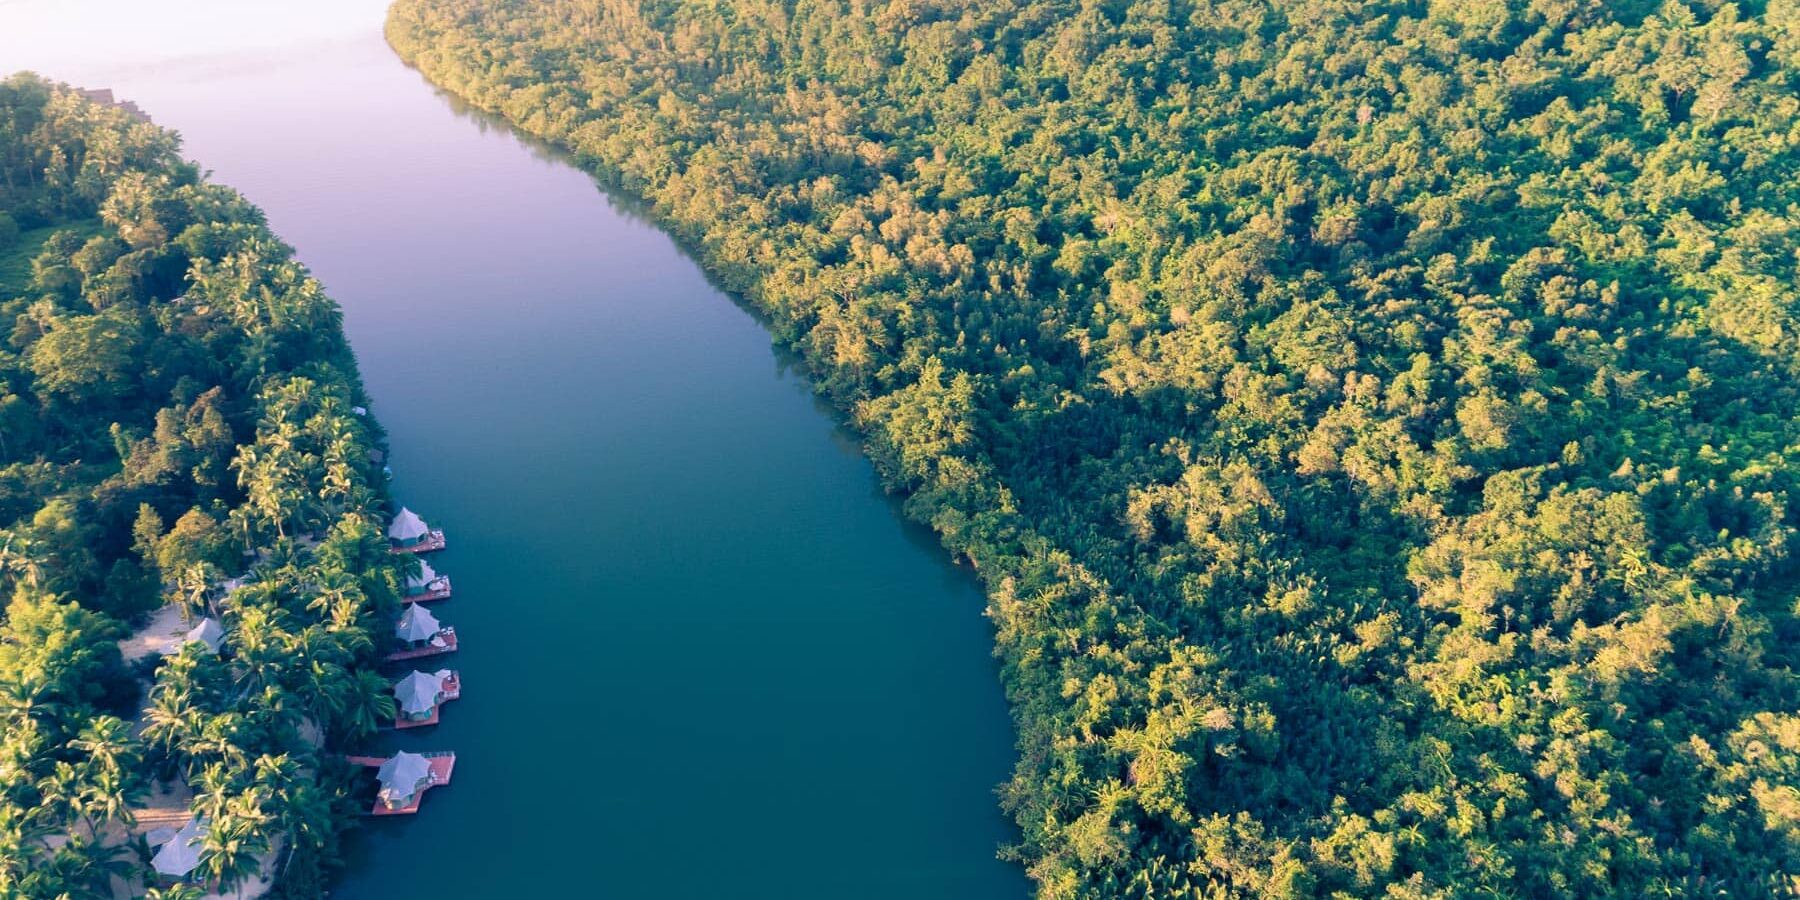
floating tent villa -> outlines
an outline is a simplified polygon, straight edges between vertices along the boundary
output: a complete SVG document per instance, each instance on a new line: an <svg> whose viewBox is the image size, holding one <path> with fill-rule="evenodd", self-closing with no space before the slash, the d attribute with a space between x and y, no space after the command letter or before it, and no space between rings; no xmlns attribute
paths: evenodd
<svg viewBox="0 0 1800 900"><path fill-rule="evenodd" d="M441 625L435 617L423 607L416 604L410 604L398 621L395 633L397 638L410 644L416 644L428 641L443 630Z"/></svg>
<svg viewBox="0 0 1800 900"><path fill-rule="evenodd" d="M445 680L452 673L446 672L431 674L415 670L396 684L394 691L398 707L400 720L425 721L433 718L439 704L446 699Z"/></svg>
<svg viewBox="0 0 1800 900"><path fill-rule="evenodd" d="M185 643L199 643L205 646L207 652L218 653L221 647L224 636L223 628L217 620L210 617L205 617L193 629L188 632L185 638Z"/></svg>
<svg viewBox="0 0 1800 900"><path fill-rule="evenodd" d="M438 580L439 576L427 561L420 560L420 570L418 574L408 576L405 585L405 591L408 595L412 595L427 592L432 582Z"/></svg>
<svg viewBox="0 0 1800 900"><path fill-rule="evenodd" d="M154 870L161 875L174 879L183 879L198 867L207 836L208 824L196 817L191 819L165 843L161 847L152 858L151 863Z"/></svg>
<svg viewBox="0 0 1800 900"><path fill-rule="evenodd" d="M384 659L389 662L393 662L457 651L458 643L454 629L443 626L419 603L409 603L395 626L394 636L405 644L403 648L387 655Z"/></svg>
<svg viewBox="0 0 1800 900"><path fill-rule="evenodd" d="M445 543L443 531L431 529L423 519L404 506L390 523L388 534L392 551L398 553L421 553L444 549Z"/></svg>
<svg viewBox="0 0 1800 900"><path fill-rule="evenodd" d="M418 543L429 535L430 530L423 519L404 506L391 522L388 534L390 541L399 546L410 546Z"/></svg>
<svg viewBox="0 0 1800 900"><path fill-rule="evenodd" d="M456 758L453 752L439 751L420 754L401 752L392 757L348 756L345 760L351 764L377 769L378 791L376 799L367 814L377 816L416 814L423 794L430 788L448 785L453 777Z"/></svg>
<svg viewBox="0 0 1800 900"><path fill-rule="evenodd" d="M377 772L379 785L378 802L391 810L411 805L416 794L423 788L428 787L436 780L430 761L422 755L401 751L381 764Z"/></svg>
<svg viewBox="0 0 1800 900"><path fill-rule="evenodd" d="M418 574L407 576L404 586L404 594L407 599L434 600L448 597L450 592L450 582L448 577L440 575L424 560L420 559L420 570Z"/></svg>

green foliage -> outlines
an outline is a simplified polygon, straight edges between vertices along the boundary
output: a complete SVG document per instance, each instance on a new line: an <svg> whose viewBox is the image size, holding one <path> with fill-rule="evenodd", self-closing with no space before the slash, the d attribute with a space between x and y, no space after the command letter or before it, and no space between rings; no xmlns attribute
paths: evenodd
<svg viewBox="0 0 1800 900"><path fill-rule="evenodd" d="M1794 553L1800 425L1796 212L1800 207L1800 3L1258 0L734 0L400 0L389 13L388 40L434 82L568 150L616 186L636 194L809 363L821 388L855 418L883 475L986 580L1022 755L1002 798L1024 835L1015 849L1047 898L1187 896L1771 896L1800 889L1791 713L1800 706Z"/></svg>
<svg viewBox="0 0 1800 900"><path fill-rule="evenodd" d="M0 591L12 599L0 631L0 896L108 896L113 873L133 879L144 869L119 839L152 776L186 778L210 827L200 875L210 887L229 888L255 869L279 836L292 850L282 879L296 895L317 891L350 816L347 780L314 778L344 741L365 739L393 708L374 639L398 602L397 571L380 533L383 480L370 455L382 436L351 407L366 404L335 306L241 197L200 177L178 157L173 135L27 75L0 82L0 207L29 228L19 247L29 264L13 267L0 255ZM164 603L223 621L226 654L208 656L192 644L155 666L147 703L117 644L144 612Z"/></svg>

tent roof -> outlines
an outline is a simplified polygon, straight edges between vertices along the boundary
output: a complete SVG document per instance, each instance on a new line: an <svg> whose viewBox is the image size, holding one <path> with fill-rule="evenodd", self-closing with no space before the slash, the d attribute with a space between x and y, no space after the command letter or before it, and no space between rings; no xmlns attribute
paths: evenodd
<svg viewBox="0 0 1800 900"><path fill-rule="evenodd" d="M428 640L442 630L441 626L434 616L420 604L410 604L399 620L396 627L396 635L399 639L411 642Z"/></svg>
<svg viewBox="0 0 1800 900"><path fill-rule="evenodd" d="M217 652L221 646L224 634L221 624L216 620L210 617L205 617L191 630L186 634L186 641L203 643L210 651Z"/></svg>
<svg viewBox="0 0 1800 900"><path fill-rule="evenodd" d="M177 878L184 877L194 870L199 864L207 833L207 824L198 817L192 819L153 855L152 866L158 873Z"/></svg>
<svg viewBox="0 0 1800 900"><path fill-rule="evenodd" d="M403 507L393 519L388 530L388 535L390 539L398 541L410 541L415 540L427 534L429 530L425 522L419 516L408 509Z"/></svg>
<svg viewBox="0 0 1800 900"><path fill-rule="evenodd" d="M382 793L397 799L408 797L415 793L420 783L429 777L431 769L429 760L422 755L401 751L380 765L377 774Z"/></svg>
<svg viewBox="0 0 1800 900"><path fill-rule="evenodd" d="M438 697L442 690L442 679L438 676L415 670L395 685L394 693L400 707L405 712L411 714L426 713L436 706Z"/></svg>
<svg viewBox="0 0 1800 900"><path fill-rule="evenodd" d="M420 571L418 575L408 576L405 583L409 587L424 587L439 576L427 561L420 559Z"/></svg>

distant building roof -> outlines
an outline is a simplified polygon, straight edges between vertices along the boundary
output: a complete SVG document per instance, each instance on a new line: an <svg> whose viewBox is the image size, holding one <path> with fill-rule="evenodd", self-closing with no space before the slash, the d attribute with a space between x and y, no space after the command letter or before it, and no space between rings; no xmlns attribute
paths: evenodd
<svg viewBox="0 0 1800 900"><path fill-rule="evenodd" d="M382 800L389 802L402 802L416 793L420 785L430 777L431 769L429 760L422 755L401 751L380 765L377 773L380 789L379 794Z"/></svg>
<svg viewBox="0 0 1800 900"><path fill-rule="evenodd" d="M224 634L221 624L216 620L210 617L205 617L191 630L186 635L186 642L197 642L205 645L210 652L217 653L221 647Z"/></svg>
<svg viewBox="0 0 1800 900"><path fill-rule="evenodd" d="M441 626L434 616L421 605L414 603L409 605L398 621L396 628L396 636L403 641L415 642L428 640L442 630Z"/></svg>
<svg viewBox="0 0 1800 900"><path fill-rule="evenodd" d="M118 100L111 89L103 88L99 89L77 89L78 93L89 101L99 104L118 108L134 118L144 122L150 122L150 119L135 102L128 100Z"/></svg>
<svg viewBox="0 0 1800 900"><path fill-rule="evenodd" d="M198 867L207 835L208 825L198 817L193 818L159 849L152 859L152 866L158 873L175 878L183 878Z"/></svg>
<svg viewBox="0 0 1800 900"><path fill-rule="evenodd" d="M442 680L439 676L415 670L395 685L394 693L401 710L408 714L422 714L430 712L437 704L439 695L442 690Z"/></svg>
<svg viewBox="0 0 1800 900"><path fill-rule="evenodd" d="M393 519L388 532L389 538L394 541L411 542L423 537L429 532L428 526L419 516L408 509L403 507Z"/></svg>

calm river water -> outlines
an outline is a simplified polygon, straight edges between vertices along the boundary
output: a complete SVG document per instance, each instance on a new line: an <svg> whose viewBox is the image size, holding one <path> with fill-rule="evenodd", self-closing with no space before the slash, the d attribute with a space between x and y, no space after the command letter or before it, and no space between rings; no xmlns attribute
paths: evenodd
<svg viewBox="0 0 1800 900"><path fill-rule="evenodd" d="M396 60L379 36L380 0L297 3L0 0L0 70L30 69L88 87L110 87L186 137L186 153L252 198L341 304L379 417L391 432L398 498L448 530L453 547L432 562L455 581L456 597L433 608L461 637L464 692L437 727L386 738L387 746L458 751L454 784L429 794L419 816L374 822L358 836L338 897L1023 897L1024 878L993 855L1011 834L994 801L1013 754L979 591L922 530L903 524L850 439L775 354L755 320L714 288L669 238L601 193L583 173L456 106Z"/></svg>

